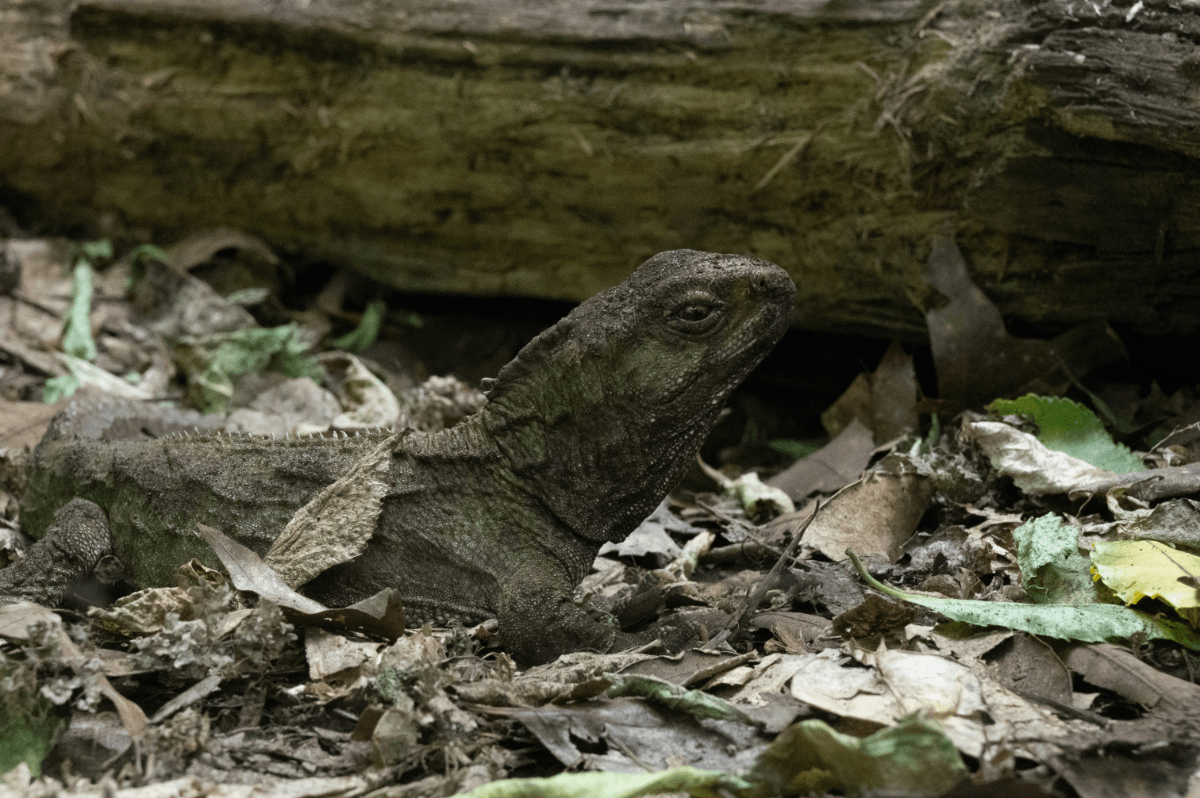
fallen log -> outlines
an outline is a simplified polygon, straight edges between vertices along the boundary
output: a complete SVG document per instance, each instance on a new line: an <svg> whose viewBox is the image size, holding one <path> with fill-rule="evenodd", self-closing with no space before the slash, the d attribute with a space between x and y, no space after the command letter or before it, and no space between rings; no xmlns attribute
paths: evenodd
<svg viewBox="0 0 1200 798"><path fill-rule="evenodd" d="M1200 182L1200 58L1194 54L1200 20L1192 4L1166 2L851 0L643 0L459 0L218 0L39 0L0 7L0 201L22 224L46 231L167 243L201 227L238 227L303 260L349 266L406 290L581 299L619 280L653 252L680 246L758 254L787 267L799 285L797 323L805 327L917 339L925 337L924 309L943 300L923 280L934 234L955 235L976 281L1019 329L1048 331L1100 317L1137 334L1195 334L1200 313Z"/></svg>

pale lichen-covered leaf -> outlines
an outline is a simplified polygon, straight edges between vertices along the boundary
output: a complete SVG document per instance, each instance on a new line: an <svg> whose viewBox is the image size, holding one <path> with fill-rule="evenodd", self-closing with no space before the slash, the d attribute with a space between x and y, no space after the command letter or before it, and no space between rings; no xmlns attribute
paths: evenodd
<svg viewBox="0 0 1200 798"><path fill-rule="evenodd" d="M997 416L1018 414L1031 417L1039 427L1038 439L1049 449L1066 453L1093 466L1117 473L1129 473L1146 470L1142 461L1125 446L1114 442L1101 421L1091 410L1076 402L1062 397L1048 397L1029 394L1012 400L998 399L988 405L988 409Z"/></svg>
<svg viewBox="0 0 1200 798"><path fill-rule="evenodd" d="M351 430L378 427L388 428L396 424L401 416L401 405L395 394L356 357L346 352L325 352L318 356L319 364L331 373L340 384L338 392L344 411L332 421L333 429Z"/></svg>
<svg viewBox="0 0 1200 798"><path fill-rule="evenodd" d="M725 486L724 491L725 495L736 497L749 517L757 522L762 522L795 510L792 500L783 490L763 483L755 472L747 472Z"/></svg>
<svg viewBox="0 0 1200 798"><path fill-rule="evenodd" d="M466 794L463 798L636 798L667 793L682 793L698 798L715 798L752 788L753 784L740 777L716 771L701 770L684 766L651 773L610 773L596 772L564 773L553 777L498 780L482 786Z"/></svg>
<svg viewBox="0 0 1200 798"><path fill-rule="evenodd" d="M1023 587L1033 601L1044 604L1091 603L1097 598L1088 560L1078 552L1078 530L1064 523L1053 513L1027 522L1013 531L1013 535L1018 547L1018 563L1021 570Z"/></svg>
<svg viewBox="0 0 1200 798"><path fill-rule="evenodd" d="M94 361L97 356L97 349L91 332L90 313L93 290L93 272L90 263L84 259L80 259L75 265L73 275L72 302L64 320L62 346L64 352L74 357L87 361Z"/></svg>
<svg viewBox="0 0 1200 798"><path fill-rule="evenodd" d="M1061 494L1075 492L1090 492L1098 487L1111 484L1116 476L1113 472L1099 468L1062 452L1050 450L1034 436L1000 422L967 422L963 428L964 436L973 441L989 460L999 474L1010 477L1021 491L1031 495Z"/></svg>
<svg viewBox="0 0 1200 798"><path fill-rule="evenodd" d="M614 551L621 557L653 554L660 555L668 561L678 556L681 551L680 547L668 533L673 532L685 534L691 537L701 533L702 529L694 526L674 515L668 507L669 499L665 499L628 537L621 541L604 543L599 552L600 556Z"/></svg>
<svg viewBox="0 0 1200 798"><path fill-rule="evenodd" d="M612 698L631 696L641 697L679 711L687 712L695 717L734 721L752 726L754 721L742 711L723 699L700 690L689 690L680 686L651 676L608 673L603 677L611 683L607 695Z"/></svg>
<svg viewBox="0 0 1200 798"><path fill-rule="evenodd" d="M980 755L986 739L981 718L990 711L981 698L983 694L982 677L965 664L938 655L890 650L859 656L866 668L848 667L837 650L827 649L817 654L812 654L790 680L791 695L800 701L837 716L874 724L889 725L918 710L926 710L941 718L946 732L959 750L974 757Z"/></svg>
<svg viewBox="0 0 1200 798"><path fill-rule="evenodd" d="M19 641L26 641L30 639L28 627L36 623L51 624L56 624L60 622L59 616L52 610L36 603L22 601L10 604L0 604L0 637L10 640Z"/></svg>

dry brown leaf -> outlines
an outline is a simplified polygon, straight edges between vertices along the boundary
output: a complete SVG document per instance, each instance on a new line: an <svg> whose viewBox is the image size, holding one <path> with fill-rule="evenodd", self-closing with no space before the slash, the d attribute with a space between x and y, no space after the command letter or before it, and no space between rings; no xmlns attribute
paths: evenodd
<svg viewBox="0 0 1200 798"><path fill-rule="evenodd" d="M805 534L803 541L836 562L846 559L845 549L850 548L860 555L877 554L887 557L890 562L897 562L903 554L902 544L911 537L933 494L933 485L929 479L914 474L896 475L872 473L834 495L818 514Z"/></svg>
<svg viewBox="0 0 1200 798"><path fill-rule="evenodd" d="M1113 644L1072 645L1062 652L1066 666L1083 677L1090 684L1114 691L1127 699L1152 709L1164 701L1194 707L1192 714L1200 713L1200 686L1167 674L1140 660L1128 649Z"/></svg>
<svg viewBox="0 0 1200 798"><path fill-rule="evenodd" d="M871 430L855 417L837 437L816 452L796 462L783 471L766 481L767 485L779 488L795 501L799 501L814 492L827 492L839 490L860 477L862 471L867 465L875 446Z"/></svg>
<svg viewBox="0 0 1200 798"><path fill-rule="evenodd" d="M281 607L308 614L326 611L324 605L297 593L288 586L272 568L264 563L254 552L215 529L202 524L197 524L201 534L210 545L229 573L231 583L239 590L251 591Z"/></svg>
<svg viewBox="0 0 1200 798"><path fill-rule="evenodd" d="M272 264L278 264L278 259L267 245L256 237L228 228L215 228L190 235L166 251L172 266L180 270L186 271L209 260L218 252L225 249L238 249L253 252Z"/></svg>
<svg viewBox="0 0 1200 798"><path fill-rule="evenodd" d="M374 532L384 497L396 478L391 472L394 454L409 432L402 432L391 436L363 457L341 478L324 489L296 513L267 553L264 562L278 573L288 587L299 587L332 566L347 562L362 553Z"/></svg>
<svg viewBox="0 0 1200 798"><path fill-rule="evenodd" d="M956 407L975 406L1002 396L1028 392L1056 395L1066 390L1072 378L1079 379L1093 369L1120 359L1125 353L1120 341L1102 321L1078 326L1050 341L1012 337L1007 331L999 310L983 292L972 282L964 260L953 238L936 236L928 264L928 283L950 301L946 304L925 311L937 374L940 399Z"/></svg>

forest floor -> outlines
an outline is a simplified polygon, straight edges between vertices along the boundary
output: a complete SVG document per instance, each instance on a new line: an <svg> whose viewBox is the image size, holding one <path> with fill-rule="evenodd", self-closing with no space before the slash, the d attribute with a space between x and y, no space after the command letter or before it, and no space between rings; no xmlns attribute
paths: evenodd
<svg viewBox="0 0 1200 798"><path fill-rule="evenodd" d="M1122 353L1120 343L1102 323L1069 331L1051 341L1015 338L970 278L952 241L935 245L928 280L947 300L927 315L938 398L923 395L910 350L896 343L821 414L825 441L781 439L751 414L733 445L704 449L710 458L624 542L606 545L577 596L588 607L614 609L623 622L705 610L711 620L694 646L677 655L652 646L613 654L579 653L523 670L498 646L495 620L473 627L402 629L390 608L354 618L297 612L268 585L237 584L197 562L180 563L180 585L115 598L103 585L82 586L63 609L0 604L0 795L287 796L696 795L1164 796L1200 794L1200 687L1196 683L1200 595L1200 403L1195 392L1088 377ZM298 301L286 269L263 243L228 230L199 234L166 251L146 246L117 257L105 243L10 239L0 250L0 565L25 549L17 512L29 455L61 402L81 391L189 406L217 415L228 433L294 435L399 425L434 433L477 411L486 399L456 377L440 376L402 341L427 321L372 298L370 285L339 273ZM458 372L472 379L495 372L543 322L524 318Z"/></svg>

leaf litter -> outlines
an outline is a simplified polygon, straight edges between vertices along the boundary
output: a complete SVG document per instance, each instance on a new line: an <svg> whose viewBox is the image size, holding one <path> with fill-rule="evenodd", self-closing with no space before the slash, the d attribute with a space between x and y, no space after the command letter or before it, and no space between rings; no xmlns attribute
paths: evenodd
<svg viewBox="0 0 1200 798"><path fill-rule="evenodd" d="M299 514L265 560L210 532L226 574L182 562L177 586L134 593L83 614L25 604L0 606L0 795L596 795L768 795L888 790L917 795L972 795L972 782L1043 795L1184 794L1200 749L1200 688L1194 684L1200 543L1196 537L1200 434L1188 436L1186 396L1170 402L1155 394L1121 405L1078 383L1121 350L1112 332L1085 326L1048 342L1013 337L967 274L953 241L941 239L930 258L930 330L940 398L922 398L911 354L894 343L871 374L860 375L822 417L831 441L819 449L782 441L774 449L805 455L776 472L706 468L713 493L679 493L664 502L628 540L605 548L578 595L585 607L636 625L670 613L691 619L703 636L685 652L578 653L523 671L498 646L496 624L404 630L403 608L390 591L350 608L323 608L295 592L313 569L355 556L378 509L371 457L326 492L327 513ZM117 259L110 248L39 241L12 242L24 262L23 281L0 300L15 322L0 335L0 350L13 368L0 440L33 442L49 416L12 399L100 389L231 412L204 420L233 433L322 434L380 426L435 432L479 410L483 395L456 380L395 373L370 357L388 330L420 319L377 298L359 314L344 312L345 280L293 317L255 316L276 301L272 280L219 290L192 274L231 252L270 274L279 262L264 244L234 230L202 233L167 251L144 246ZM14 515L26 449L0 449L6 516Z"/></svg>

